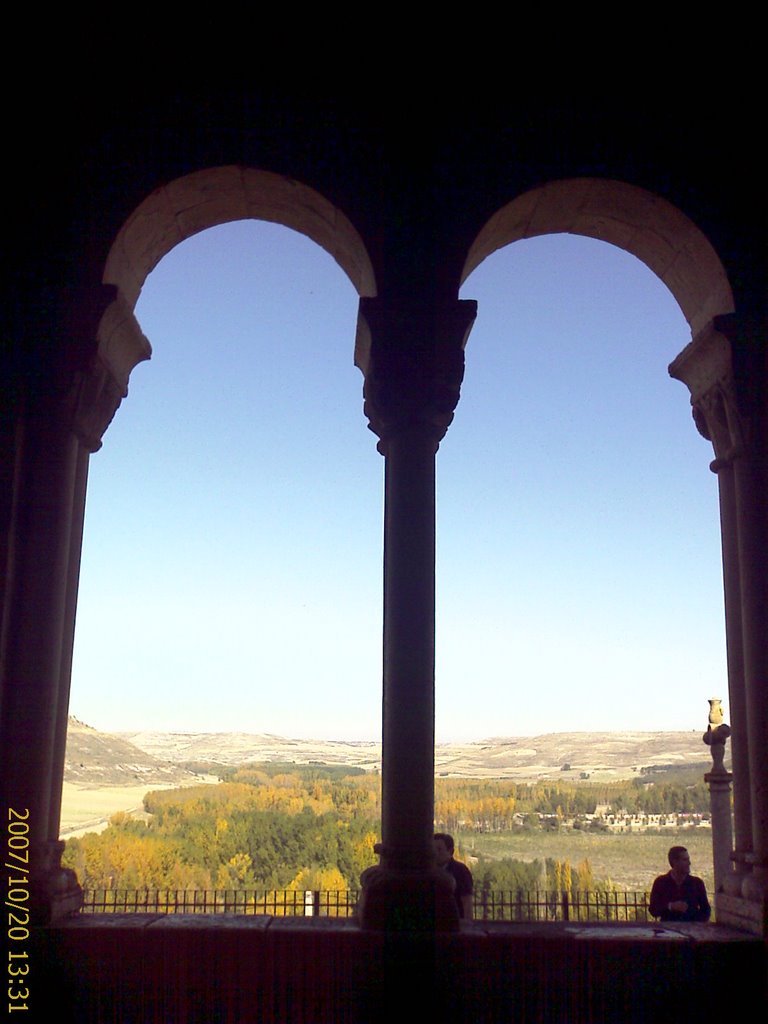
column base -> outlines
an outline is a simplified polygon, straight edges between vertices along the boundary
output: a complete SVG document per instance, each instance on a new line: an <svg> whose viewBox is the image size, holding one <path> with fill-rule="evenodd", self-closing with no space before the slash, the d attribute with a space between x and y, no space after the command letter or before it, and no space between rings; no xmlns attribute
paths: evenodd
<svg viewBox="0 0 768 1024"><path fill-rule="evenodd" d="M361 876L362 890L358 910L359 921L364 928L389 932L411 932L458 931L460 927L458 909L453 893L454 885L452 877L442 870L435 868L424 871L409 871L375 866L365 870Z"/></svg>
<svg viewBox="0 0 768 1024"><path fill-rule="evenodd" d="M764 899L760 901L746 899L742 897L730 896L725 893L716 893L715 900L716 919L717 924L739 929L762 938L768 938L768 902Z"/></svg>
<svg viewBox="0 0 768 1024"><path fill-rule="evenodd" d="M736 850L729 854L733 869L725 873L722 883L722 891L729 896L742 897L744 881L750 875L752 868L748 861L749 853L741 850Z"/></svg>
<svg viewBox="0 0 768 1024"><path fill-rule="evenodd" d="M753 855L748 855L747 860L753 864L752 872L744 878L742 886L742 894L748 901L766 904L768 900L768 867L763 860Z"/></svg>
<svg viewBox="0 0 768 1024"><path fill-rule="evenodd" d="M29 881L29 912L31 924L40 925L50 924L76 914L83 906L83 892L74 870L60 866L61 856L64 849L64 842L58 841L46 845L42 851L38 851L38 863L31 866Z"/></svg>
<svg viewBox="0 0 768 1024"><path fill-rule="evenodd" d="M727 896L740 897L742 892L742 885L747 873L742 870L738 871L734 870L729 872L724 876L722 890Z"/></svg>

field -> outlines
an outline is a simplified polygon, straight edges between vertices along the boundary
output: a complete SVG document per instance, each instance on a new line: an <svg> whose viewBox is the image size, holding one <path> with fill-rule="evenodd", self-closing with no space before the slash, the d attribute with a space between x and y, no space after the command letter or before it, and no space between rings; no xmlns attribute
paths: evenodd
<svg viewBox="0 0 768 1024"><path fill-rule="evenodd" d="M461 852L467 856L482 854L498 859L508 857L526 861L550 859L569 860L573 867L585 859L590 861L595 878L611 880L621 888L630 891L648 891L656 875L668 870L666 854L671 845L686 845L690 853L693 873L702 877L708 890L712 893L713 883L711 832L702 828L661 834L625 833L621 834L589 833L569 829L559 833L540 830L530 832L470 834L458 836Z"/></svg>
<svg viewBox="0 0 768 1024"><path fill-rule="evenodd" d="M121 786L84 787L65 782L63 785L60 830L60 838L65 839L83 835L87 832L99 832L106 828L110 817L117 812L142 813L144 796L150 788L154 790L176 788L168 784ZM210 777L201 777L196 780L198 784L217 781Z"/></svg>

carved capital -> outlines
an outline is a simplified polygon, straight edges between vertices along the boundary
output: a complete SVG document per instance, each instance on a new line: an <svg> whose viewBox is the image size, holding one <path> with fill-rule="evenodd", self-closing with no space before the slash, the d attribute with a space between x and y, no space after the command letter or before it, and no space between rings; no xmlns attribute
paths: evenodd
<svg viewBox="0 0 768 1024"><path fill-rule="evenodd" d="M91 452L95 452L101 447L103 435L113 418L127 391L112 375L107 367L100 360L95 359L87 371L76 372L68 397L71 413L72 429L86 449Z"/></svg>
<svg viewBox="0 0 768 1024"><path fill-rule="evenodd" d="M734 385L733 378L724 378L719 381L696 401L692 400L692 414L697 428L704 438L712 442L716 458L712 466L714 471L730 463L748 448L750 440L750 423L740 415Z"/></svg>
<svg viewBox="0 0 768 1024"><path fill-rule="evenodd" d="M126 388L116 381L104 363L96 355L87 368L71 369L54 381L42 380L24 395L25 416L40 429L52 432L52 436L74 435L83 447L92 453L101 447L101 439L126 393Z"/></svg>
<svg viewBox="0 0 768 1024"><path fill-rule="evenodd" d="M733 313L715 317L714 326L719 333L728 339L731 351L731 360L735 399L742 418L754 424L753 434L759 435L759 425L764 425L766 414L766 393L768 389L768 323L765 317L738 315Z"/></svg>
<svg viewBox="0 0 768 1024"><path fill-rule="evenodd" d="M26 407L30 414L44 421L57 431L74 433L85 448L92 452L101 448L101 439L127 392L130 372L140 361L151 358L151 348L132 311L114 286L105 285L93 295L89 293L91 304L83 303L85 309L80 322L71 325L70 335L62 328L62 338L67 339L47 356L39 352L31 368L18 372L8 392L20 408ZM98 317L98 327L89 334Z"/></svg>
<svg viewBox="0 0 768 1024"><path fill-rule="evenodd" d="M716 459L711 468L716 471L744 452L752 444L755 424L739 394L738 381L734 372L734 356L731 341L721 329L719 321L726 318L717 318L694 339L669 366L670 375L686 384L690 390L693 420L700 434L713 444Z"/></svg>
<svg viewBox="0 0 768 1024"><path fill-rule="evenodd" d="M75 373L70 398L74 430L84 446L92 453L101 447L101 438L112 420L122 400L127 395L129 375L138 362L151 358L151 347L126 299L118 292L104 310L98 326L98 353L86 366Z"/></svg>
<svg viewBox="0 0 768 1024"><path fill-rule="evenodd" d="M469 301L450 302L437 309L418 310L365 297L360 303L360 334L366 334L369 342L365 363L364 408L370 427L380 438L379 449L384 454L389 439L397 434L413 431L430 437L436 449L452 420L459 399L464 370L464 345L476 315L476 303Z"/></svg>

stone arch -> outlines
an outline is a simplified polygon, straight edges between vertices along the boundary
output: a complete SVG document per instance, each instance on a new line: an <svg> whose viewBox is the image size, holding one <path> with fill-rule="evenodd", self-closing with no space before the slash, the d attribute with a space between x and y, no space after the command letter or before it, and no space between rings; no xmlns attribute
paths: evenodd
<svg viewBox="0 0 768 1024"><path fill-rule="evenodd" d="M553 181L527 191L497 211L486 223L474 240L463 268L461 282L490 254L511 242L544 234L561 233L580 234L613 244L635 255L660 278L676 299L695 337L718 315L734 312L733 294L721 261L707 238L686 215L665 199L636 186L615 180L586 178Z"/></svg>
<svg viewBox="0 0 768 1024"><path fill-rule="evenodd" d="M99 357L120 388L125 391L131 370L138 362L149 357L151 349L135 317L134 309L147 275L173 247L193 235L214 226L240 219L259 219L281 224L308 236L334 258L361 296L376 296L374 269L360 234L341 211L314 189L287 177L258 169L238 166L223 166L194 172L156 189L133 211L116 236L106 260L102 283L115 289L115 296L102 315L97 334Z"/></svg>

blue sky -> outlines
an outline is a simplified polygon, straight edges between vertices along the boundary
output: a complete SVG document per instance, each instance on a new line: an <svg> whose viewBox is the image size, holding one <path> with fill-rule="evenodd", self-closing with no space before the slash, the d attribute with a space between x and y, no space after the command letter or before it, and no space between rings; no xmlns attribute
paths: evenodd
<svg viewBox="0 0 768 1024"><path fill-rule="evenodd" d="M379 739L381 703L381 570L384 464L362 412L362 376L353 364L357 294L331 257L303 236L274 225L248 220L201 233L174 249L149 277L135 312L153 347L153 359L135 368L127 397L91 463L70 712L99 729L268 732L300 738ZM437 457L437 740L570 731L697 729L706 727L707 697L727 697L716 477L708 471L712 449L693 428L687 391L665 368L691 337L673 297L643 264L614 246L561 234L519 242L489 257L467 280L461 296L479 300L460 404Z"/></svg>

